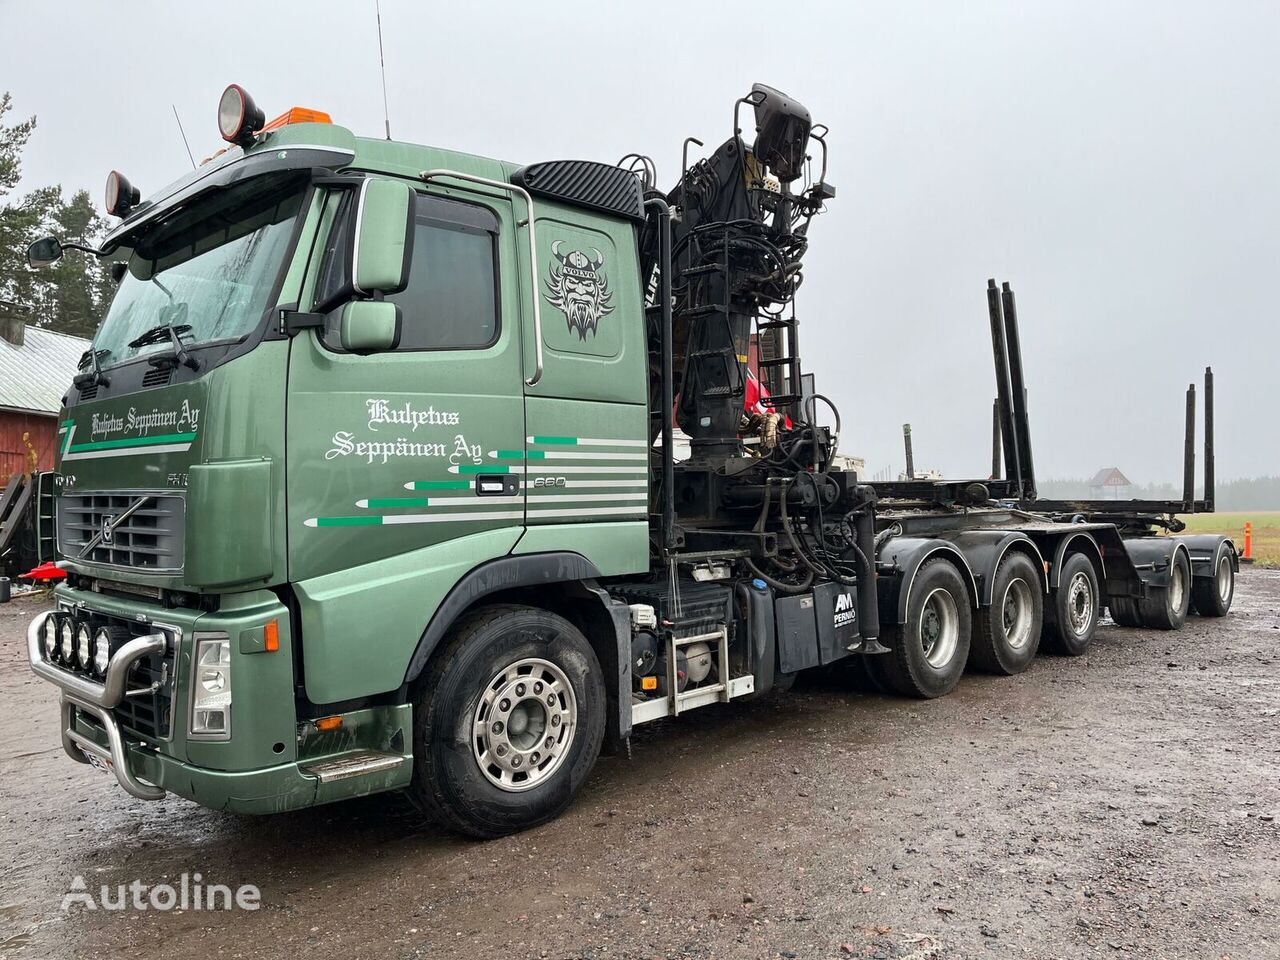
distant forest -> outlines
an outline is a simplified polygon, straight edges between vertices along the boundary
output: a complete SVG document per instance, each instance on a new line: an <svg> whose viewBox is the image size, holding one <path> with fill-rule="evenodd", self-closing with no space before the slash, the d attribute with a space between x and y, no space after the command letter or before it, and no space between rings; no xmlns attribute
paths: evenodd
<svg viewBox="0 0 1280 960"><path fill-rule="evenodd" d="M1215 509L1223 512L1280 510L1280 476L1259 477L1215 482L1216 496ZM1086 499L1094 496L1086 479L1063 479L1037 482L1039 496L1050 499ZM1180 485L1163 483L1146 485L1135 484L1129 488L1128 498L1136 499L1178 500L1182 497ZM1201 497L1204 491L1197 486L1196 496Z"/></svg>

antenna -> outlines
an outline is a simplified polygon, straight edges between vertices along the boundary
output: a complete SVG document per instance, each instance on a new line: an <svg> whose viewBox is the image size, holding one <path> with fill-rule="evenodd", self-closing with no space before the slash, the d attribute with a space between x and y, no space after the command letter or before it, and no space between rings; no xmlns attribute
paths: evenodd
<svg viewBox="0 0 1280 960"><path fill-rule="evenodd" d="M380 0L375 0L381 76L383 101L384 101L384 118L386 139L391 141L387 95L385 65L381 24L380 7Z"/></svg>
<svg viewBox="0 0 1280 960"><path fill-rule="evenodd" d="M180 133L190 160L194 169L198 169L195 161L192 153L179 116L175 104L171 104L175 118L179 128Z"/></svg>

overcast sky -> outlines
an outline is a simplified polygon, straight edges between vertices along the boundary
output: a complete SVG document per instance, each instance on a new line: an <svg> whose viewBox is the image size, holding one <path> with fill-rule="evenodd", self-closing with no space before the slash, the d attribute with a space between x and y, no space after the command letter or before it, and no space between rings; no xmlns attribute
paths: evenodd
<svg viewBox="0 0 1280 960"><path fill-rule="evenodd" d="M985 301L986 278L1010 280L1018 296L1038 473L1042 477L1082 476L1115 464L1136 481L1180 480L1184 389L1211 363L1217 376L1218 476L1223 478L1280 472L1280 327L1275 298L1280 248L1280 7L1264 3L724 3L439 3L382 0L392 136L522 162L571 156L611 161L632 150L654 155L664 187L678 176L681 140L693 134L712 146L729 136L731 102L758 80L788 91L832 129L830 172L839 195L813 227L801 300L803 359L844 413L843 452L865 456L871 472L902 465L901 424L913 423L917 464L956 476L988 473L993 380ZM322 108L360 135L381 136L383 119L373 0L211 4L0 0L4 33L0 88L13 92L16 116L36 114L40 123L24 160L24 190L55 182L100 196L106 172L119 167L147 194L190 168L172 113L176 104L197 160L219 148L214 108L226 82L244 84L269 117L293 104Z"/></svg>

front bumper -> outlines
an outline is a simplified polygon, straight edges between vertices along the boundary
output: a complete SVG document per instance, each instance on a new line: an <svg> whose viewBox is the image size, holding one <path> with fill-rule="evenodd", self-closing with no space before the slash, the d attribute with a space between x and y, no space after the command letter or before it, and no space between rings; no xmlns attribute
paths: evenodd
<svg viewBox="0 0 1280 960"><path fill-rule="evenodd" d="M337 734L317 736L303 757L290 757L274 764L252 764L250 769L224 770L200 765L198 756L173 756L123 730L113 711L128 696L127 677L137 660L164 652L169 637L160 632L134 638L113 653L101 684L43 659L40 633L53 610L37 615L27 629L28 655L33 673L60 689L61 743L72 760L105 766L129 794L142 800L158 800L170 792L210 808L245 814L271 814L407 786L412 770L412 754L405 748L406 732L411 730L412 714L409 705L375 707L343 714L345 728ZM188 744L188 748L207 748L208 744Z"/></svg>
<svg viewBox="0 0 1280 960"><path fill-rule="evenodd" d="M159 800L166 794L164 790L135 776L131 771L121 730L111 711L129 694L126 685L128 673L138 659L164 650L167 643L166 635L158 633L139 637L127 643L112 657L103 684L98 684L46 661L41 654L41 631L53 611L45 611L33 619L27 630L28 654L33 673L58 687L61 692L62 744L68 755L77 762L88 763L95 759L105 764L128 793L142 800ZM102 725L107 743L103 745L78 730L74 721L77 708L90 714Z"/></svg>

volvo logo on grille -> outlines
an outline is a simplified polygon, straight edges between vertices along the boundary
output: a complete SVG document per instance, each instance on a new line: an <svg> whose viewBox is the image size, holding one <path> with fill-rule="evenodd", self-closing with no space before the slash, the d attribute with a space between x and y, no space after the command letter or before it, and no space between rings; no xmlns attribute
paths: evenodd
<svg viewBox="0 0 1280 960"><path fill-rule="evenodd" d="M111 544L113 541L113 528L116 517L113 515L103 515L101 519L101 542L105 544Z"/></svg>

